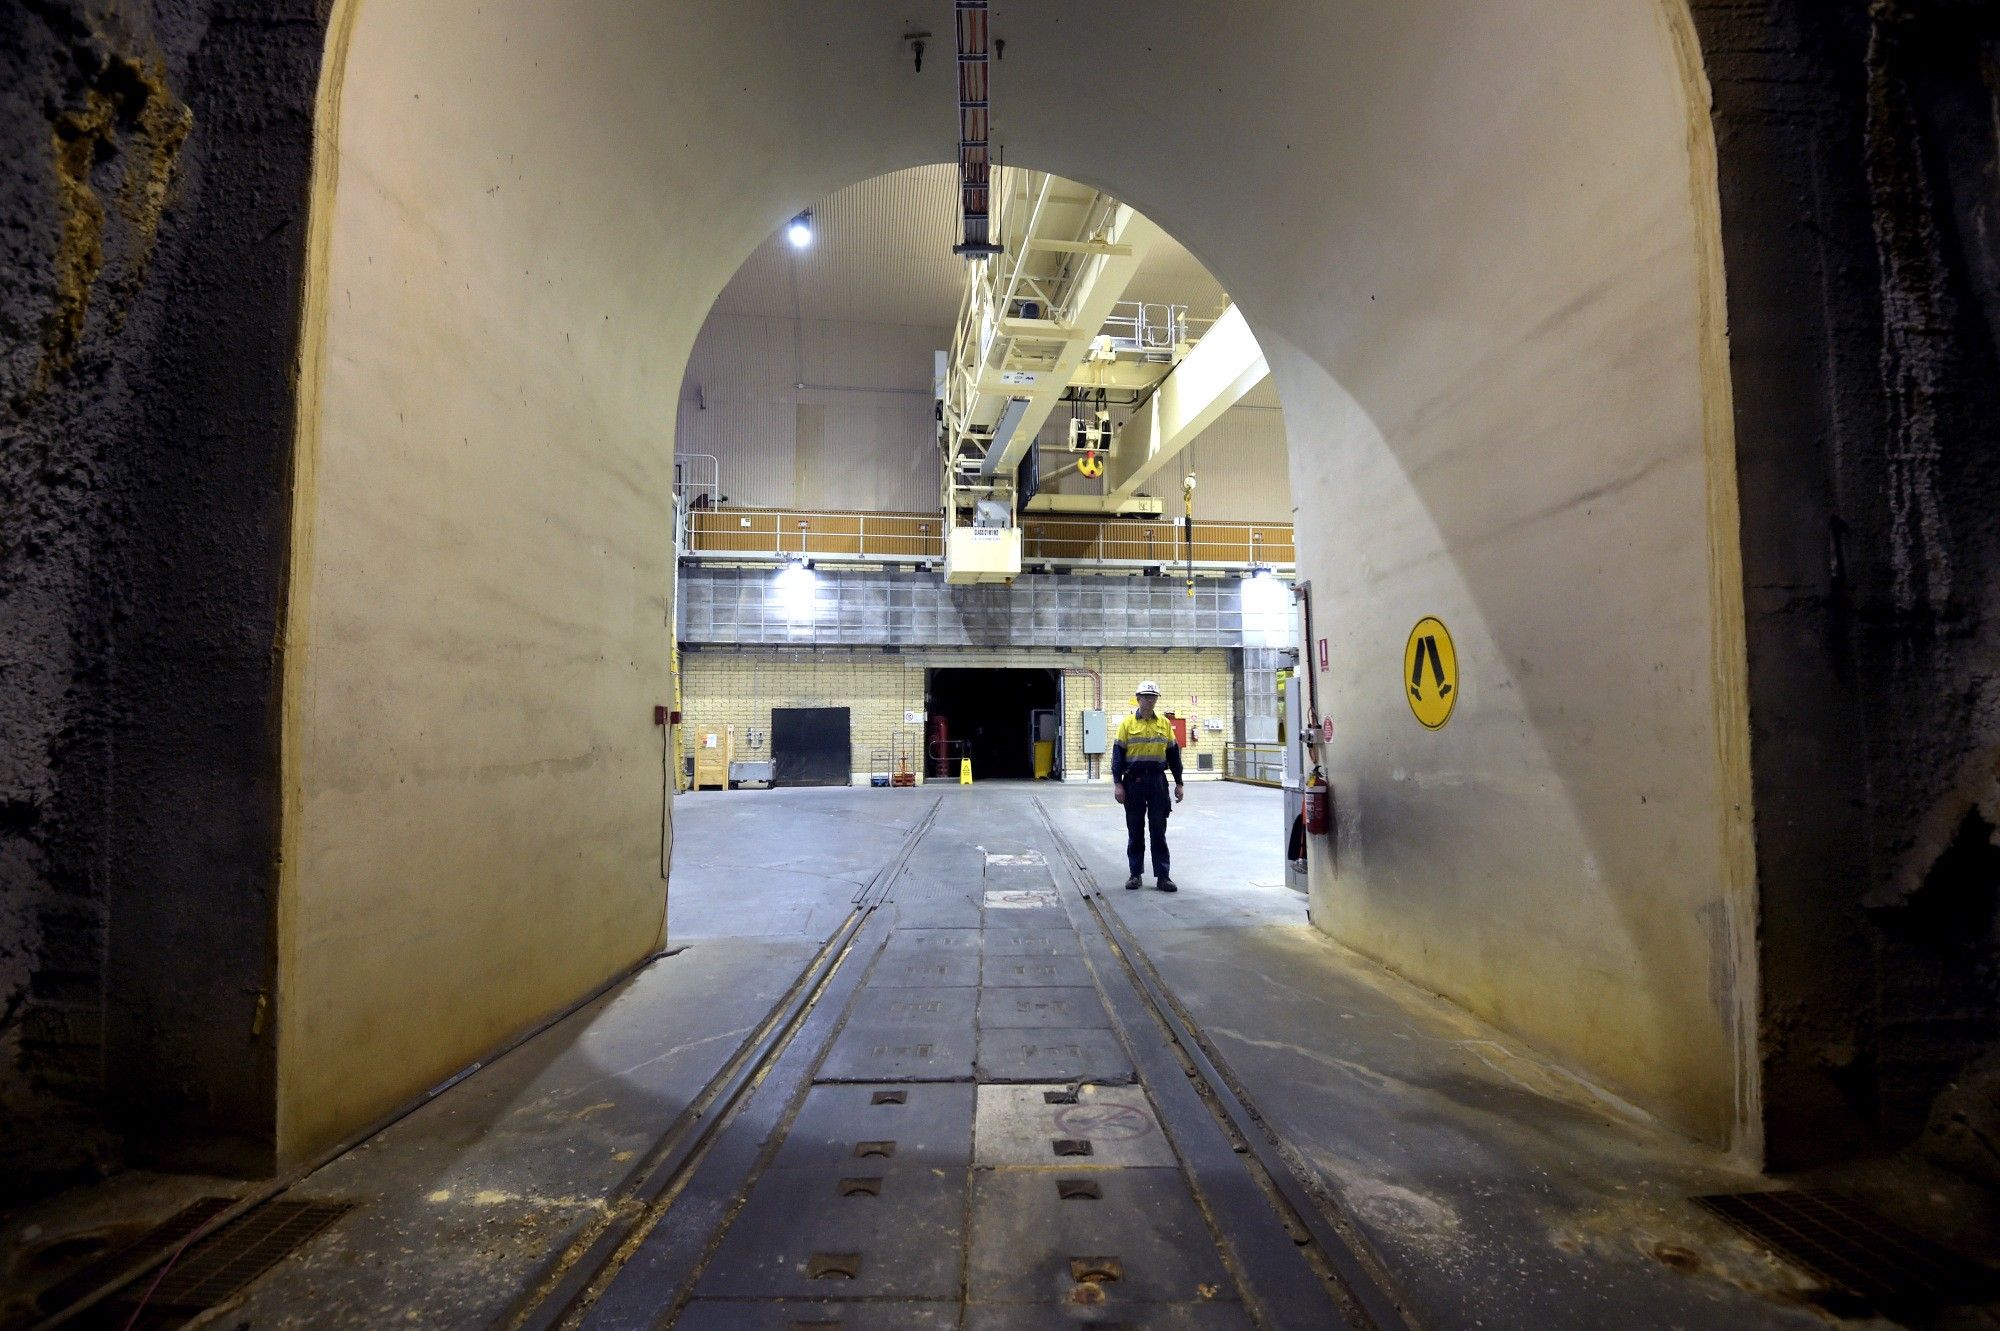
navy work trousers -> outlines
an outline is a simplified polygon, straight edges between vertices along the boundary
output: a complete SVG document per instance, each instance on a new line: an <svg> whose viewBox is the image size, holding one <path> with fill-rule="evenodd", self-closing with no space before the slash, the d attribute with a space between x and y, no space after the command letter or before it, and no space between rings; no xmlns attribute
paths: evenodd
<svg viewBox="0 0 2000 1331"><path fill-rule="evenodd" d="M1163 768L1127 770L1123 783L1125 794L1124 806L1128 830L1128 862L1131 875L1137 877L1143 874L1149 819L1151 852L1155 877L1169 877L1170 855L1166 837L1166 824L1171 811L1171 797L1168 775Z"/></svg>

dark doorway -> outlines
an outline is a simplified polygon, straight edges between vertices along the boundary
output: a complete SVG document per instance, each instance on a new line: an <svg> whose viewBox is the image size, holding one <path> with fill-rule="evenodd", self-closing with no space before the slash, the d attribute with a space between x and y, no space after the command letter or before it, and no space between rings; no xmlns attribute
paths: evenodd
<svg viewBox="0 0 2000 1331"><path fill-rule="evenodd" d="M772 708L771 735L774 786L848 786L851 782L850 709L842 707Z"/></svg>
<svg viewBox="0 0 2000 1331"><path fill-rule="evenodd" d="M931 733L935 736L938 717L943 717L953 757L961 753L972 758L974 779L1027 779L1035 777L1034 714L1041 711L1060 715L1059 672L1045 668L943 668L930 670L927 691ZM1059 735L1053 736L1055 776L1060 776L1061 746ZM956 779L955 761L949 776Z"/></svg>

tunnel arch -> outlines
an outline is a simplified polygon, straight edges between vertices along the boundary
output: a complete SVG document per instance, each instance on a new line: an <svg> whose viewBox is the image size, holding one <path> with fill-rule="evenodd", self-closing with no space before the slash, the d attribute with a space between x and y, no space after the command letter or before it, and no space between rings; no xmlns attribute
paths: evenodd
<svg viewBox="0 0 2000 1331"><path fill-rule="evenodd" d="M1437 3L1338 4L1272 14L1204 4L1018 5L994 97L1010 155L1115 193L1177 236L1242 303L1286 405L1301 562L1334 647L1321 687L1334 723L1340 873L1315 868L1314 918L1343 942L1523 1036L1606 1088L1703 1139L1757 1153L1756 993L1741 595L1713 148L1698 50L1684 0L1628 7ZM658 739L646 722L665 685L672 400L702 316L752 247L820 193L936 157L951 124L944 70L909 71L889 7L606 5L578 24L525 0L398 6L345 0L329 28L304 324L283 735L286 798L279 912L279 1154L304 1156L641 956L660 939ZM1450 729L1419 734L1392 684L1406 626L1427 611L1456 619L1468 690ZM1095 78L1103 52L1120 52L1125 79Z"/></svg>

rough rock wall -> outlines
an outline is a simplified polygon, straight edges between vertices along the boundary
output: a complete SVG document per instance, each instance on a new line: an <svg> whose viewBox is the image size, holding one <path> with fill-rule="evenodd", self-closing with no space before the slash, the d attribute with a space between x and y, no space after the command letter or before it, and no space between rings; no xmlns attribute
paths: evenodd
<svg viewBox="0 0 2000 1331"><path fill-rule="evenodd" d="M1970 0L1700 2L1695 4L1715 96L1741 475L1762 935L1763 1049L1769 1161L1776 1167L1803 1165L1913 1140L1938 1101L2000 1037L2000 848L2000 404L2000 154L2000 9ZM1945 1099L1943 1129L1979 1111L1982 1094L1967 1084Z"/></svg>
<svg viewBox="0 0 2000 1331"><path fill-rule="evenodd" d="M0 0L0 724L0 1179L28 1189L113 1162L128 1139L139 1156L253 1170L269 1155L272 1062L259 1002L270 981L270 882L277 844L275 641L285 554L293 349L322 18L312 0Z"/></svg>

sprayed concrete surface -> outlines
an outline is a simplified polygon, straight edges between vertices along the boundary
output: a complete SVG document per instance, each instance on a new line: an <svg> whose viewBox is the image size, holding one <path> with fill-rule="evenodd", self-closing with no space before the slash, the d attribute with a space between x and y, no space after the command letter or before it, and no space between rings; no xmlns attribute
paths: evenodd
<svg viewBox="0 0 2000 1331"><path fill-rule="evenodd" d="M1756 1149L1739 651L1730 632L1733 460L1716 431L1727 423L1702 93L1679 6L1423 3L1162 9L1112 6L1015 8L1004 74L1009 158L1112 190L1182 240L1226 286L1269 352L1290 427L1301 561L1333 648L1321 693L1336 730L1329 766L1345 815L1340 872L1318 877L1319 925L1712 1141ZM785 4L605 5L585 27L525 0L347 7L337 24L339 171L323 181L323 296L296 550L293 787L286 896L286 1138L318 1140L641 948L648 710L663 586L672 390L713 297L773 227L823 192L938 157L950 62L917 72L880 54L902 16L866 6L806 25ZM1458 635L1466 687L1450 727L1432 734L1411 719L1397 668L1409 624L1441 615ZM556 921L561 966L486 968L503 918L514 935ZM557 870L595 892L590 915L543 912ZM1150 87L1175 87L1184 132L1160 135ZM1089 52L1125 51L1120 89L1103 90ZM398 1057L354 1067L361 1034L390 1037ZM1088 86L1097 133L1080 136L1066 91ZM411 1000L438 1014L420 1034L390 1020Z"/></svg>
<svg viewBox="0 0 2000 1331"><path fill-rule="evenodd" d="M309 310L286 658L286 834L280 900L279 1148L286 1161L309 1156L654 950L664 931L667 764L653 706L670 701L671 459L660 421L671 418L677 380L656 371L677 337L640 274L660 240L620 198L632 185L629 164L615 151L578 152L574 121L551 117L463 43L496 30L469 15L408 32L368 6L322 89L321 161ZM484 106L495 118L444 132L412 131ZM344 43L353 6L334 20Z"/></svg>

